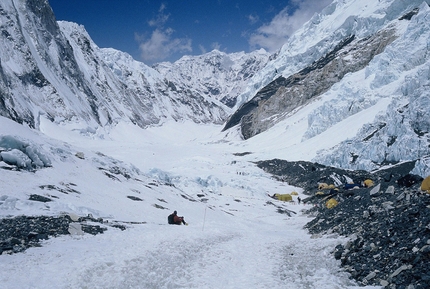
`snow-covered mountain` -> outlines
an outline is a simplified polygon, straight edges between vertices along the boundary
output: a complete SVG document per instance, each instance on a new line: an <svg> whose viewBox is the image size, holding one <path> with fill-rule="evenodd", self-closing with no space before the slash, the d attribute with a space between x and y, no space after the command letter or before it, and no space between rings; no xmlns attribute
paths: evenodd
<svg viewBox="0 0 430 289"><path fill-rule="evenodd" d="M95 133L97 129L127 121L144 128L171 120L191 120L198 123L225 123L224 130L239 126L242 138L249 139L278 125L284 126L286 135L298 126L291 120L298 117L303 109L310 110L305 119L306 125L295 138L301 144L324 136L324 132L337 129L339 134L345 134L340 127L349 118L357 118L357 127L349 131L346 136L314 156L314 161L345 168L376 169L382 165L421 158L429 154L428 86L429 56L428 50L429 28L429 1L416 0L412 1L390 0L376 2L336 0L297 31L273 58L263 50L247 53L226 54L216 50L200 56L186 56L174 63L161 63L151 68L122 52L97 46L81 25L65 22L56 22L48 1L7 0L0 3L2 30L0 37L0 115L39 129L41 117L86 132ZM365 112L377 107L379 113L370 115ZM420 162L418 170L423 170L424 164Z"/></svg>
<svg viewBox="0 0 430 289"><path fill-rule="evenodd" d="M367 171L365 176L374 176L375 186L354 192L341 187L347 181L356 181L343 169L340 178L314 163L297 162L282 168L287 161L314 161L338 167L373 169L407 160L404 170L422 177L430 175L429 140L430 77L429 46L430 0L336 0L297 31L275 56L270 58L262 51L246 54L226 54L216 51L197 57L185 57L174 64L162 63L153 68L134 60L127 53L97 47L83 27L73 23L57 22L46 0L2 0L0 4L0 246L0 284L6 288L304 288L339 289L417 287L428 288L428 219L423 218L430 203L428 194L421 194L415 182L414 191L400 189L396 173L388 175L391 183ZM302 228L315 216L304 212L315 212L328 197L336 197L340 205L333 212L313 221L323 227L333 221L327 235L311 235ZM314 195L304 204L297 203L319 189L318 182L333 179L341 192ZM339 269L344 260L335 260L333 252L339 257L364 255L383 264L384 270L366 262L348 258L349 271ZM357 225L351 237L334 234L352 210ZM190 226L167 226L167 217L174 210L185 217ZM292 202L280 202L267 195L291 193ZM414 221L419 237L405 231L404 223ZM362 233L371 232L385 238L381 243ZM294 186L289 182L298 176L303 179ZM268 171L259 170L258 163L264 163ZM100 235L91 236L92 227ZM400 241L400 235L409 237Z"/></svg>
<svg viewBox="0 0 430 289"><path fill-rule="evenodd" d="M345 140L319 153L313 160L324 164L347 168L373 170L383 165L421 158L430 154L430 121L429 117L430 103L429 77L430 65L429 43L430 35L430 1L403 1L399 0L381 1L335 1L315 16L290 38L280 51L276 59L271 62L252 79L245 92L239 98L236 112L229 119L224 129L239 125L243 137L247 139L268 130L278 124L283 125L287 131L296 125L291 121L302 110L307 109L306 127L298 137L302 142L316 138L329 130L337 130L339 134L349 135ZM354 117L358 123L358 128L346 128L342 124ZM380 112L375 115L367 113L375 108Z"/></svg>
<svg viewBox="0 0 430 289"><path fill-rule="evenodd" d="M181 90L192 89L196 91L200 91L201 94L211 96L225 104L229 107L235 106L237 97L244 91L249 80L269 62L270 54L262 49L249 53L242 52L227 54L217 50L198 56L185 56L173 63L165 62L154 65L155 69L168 79L173 82L185 87Z"/></svg>
<svg viewBox="0 0 430 289"><path fill-rule="evenodd" d="M26 123L37 129L41 115L53 121L67 123L78 122L83 119L92 130L98 127L114 124L121 120L128 120L142 127L162 123L166 120L190 119L196 122L222 123L228 115L230 109L210 95L191 89L182 90L181 86L167 79L158 72L142 63L135 61L127 54L109 49L100 49L92 40L83 27L73 23L57 22L48 1L7 0L0 3L0 21L2 28L0 39L1 50L0 83L0 114L21 123Z"/></svg>

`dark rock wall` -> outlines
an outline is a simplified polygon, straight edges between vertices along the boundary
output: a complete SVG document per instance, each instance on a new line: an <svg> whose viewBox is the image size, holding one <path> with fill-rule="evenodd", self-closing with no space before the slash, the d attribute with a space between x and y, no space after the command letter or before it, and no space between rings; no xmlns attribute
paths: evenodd
<svg viewBox="0 0 430 289"><path fill-rule="evenodd" d="M247 139L268 129L285 118L287 114L325 92L342 79L346 74L358 71L367 66L370 61L378 54L382 52L386 46L393 42L397 37L395 34L396 30L392 28L381 31L370 37L363 39L356 39L354 35L347 37L337 45L330 52L299 72L286 78L280 76L262 89L248 102L243 105L233 114L225 125L224 130L228 129L240 123L243 138Z"/></svg>

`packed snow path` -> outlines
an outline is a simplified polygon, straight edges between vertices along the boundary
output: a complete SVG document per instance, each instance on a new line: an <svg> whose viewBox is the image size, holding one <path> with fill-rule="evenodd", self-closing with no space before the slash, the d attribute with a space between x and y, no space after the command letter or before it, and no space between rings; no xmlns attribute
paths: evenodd
<svg viewBox="0 0 430 289"><path fill-rule="evenodd" d="M10 289L18 288L203 288L356 288L345 273L341 272L330 252L340 239L330 237L312 238L301 228L309 219L302 215L297 217L287 218L281 215L252 220L241 226L237 224L222 224L211 220L203 227L202 221L188 226L176 226L161 224L150 224L134 225L124 231L111 229L101 235L95 236L87 235L80 237L65 236L48 240L41 248L32 248L22 254L3 256L0 268L2 275L0 282ZM21 273L27 277L17 280L13 278Z"/></svg>

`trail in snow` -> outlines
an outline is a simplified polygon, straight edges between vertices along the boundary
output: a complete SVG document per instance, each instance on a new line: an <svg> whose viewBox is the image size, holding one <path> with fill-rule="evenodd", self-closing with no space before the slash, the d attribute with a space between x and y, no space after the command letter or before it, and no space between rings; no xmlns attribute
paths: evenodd
<svg viewBox="0 0 430 289"><path fill-rule="evenodd" d="M301 289L310 288L334 289L340 288L357 288L344 272L340 271L338 263L329 252L340 240L336 238L325 237L312 239L301 227L310 219L302 215L286 219L280 215L258 222L254 220L238 230L237 224L211 224L203 231L201 227L160 225L136 225L125 231L112 231L100 236L86 236L79 238L63 237L50 240L41 248L34 248L21 255L6 256L0 268L2 272L23 271L31 273L27 277L28 283L18 282L10 288L47 288L55 284L55 288L102 288L106 289L125 288L293 288ZM58 268L57 280L45 279L35 272L48 272ZM3 279L8 284L14 284L8 280Z"/></svg>

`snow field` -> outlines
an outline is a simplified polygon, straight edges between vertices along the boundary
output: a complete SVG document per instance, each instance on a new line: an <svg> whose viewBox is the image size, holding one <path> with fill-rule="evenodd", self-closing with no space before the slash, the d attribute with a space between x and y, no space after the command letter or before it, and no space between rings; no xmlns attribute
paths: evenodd
<svg viewBox="0 0 430 289"><path fill-rule="evenodd" d="M45 122L41 118L41 130L47 136L24 130L18 134L31 142L45 143L43 147L52 161L52 167L38 170L34 173L2 170L0 178L6 188L8 205L0 204L1 215L40 214L54 215L64 213L101 217L111 223L117 221L129 227L124 231L108 226L108 230L101 235L62 236L44 241L41 247L29 249L23 253L0 256L0 283L8 289L77 288L281 288L308 289L357 288L330 253L336 245L346 240L334 236L313 238L302 228L310 219L300 211L308 206L275 201L266 194L298 192L303 199L302 190L276 181L253 164L254 152L263 153L263 149L226 138L218 126L199 125L188 123L172 123L159 128L141 130L130 124L122 124L111 130L90 134ZM185 217L190 226L167 226L167 215L174 210ZM27 201L28 194L35 192L44 196L53 195L57 197L53 202L43 203ZM116 179L106 177L105 170L115 166L131 174L130 180L121 175L114 175ZM62 189L72 188L79 192L67 194L39 189L41 185L54 185ZM277 212L279 207L293 211L291 217ZM143 201L130 201L129 195L140 197ZM73 155L80 151L86 156L83 160ZM132 224L128 222L147 222L144 224ZM249 151L250 155L236 155ZM283 144L279 142L279 149L284 149Z"/></svg>
<svg viewBox="0 0 430 289"><path fill-rule="evenodd" d="M249 222L241 227L227 222L213 226L209 223L204 229L193 225L185 226L175 226L150 224L134 225L124 231L111 229L102 235L77 237L65 236L45 241L42 248L31 248L23 254L2 256L1 271L9 273L1 277L2 284L7 284L7 288L185 288L355 288L344 272L339 272L338 264L330 254L330 250L339 241L335 238L312 238L301 229L308 218L301 216L287 219L276 216L265 222ZM26 278L15 278L24 272Z"/></svg>

